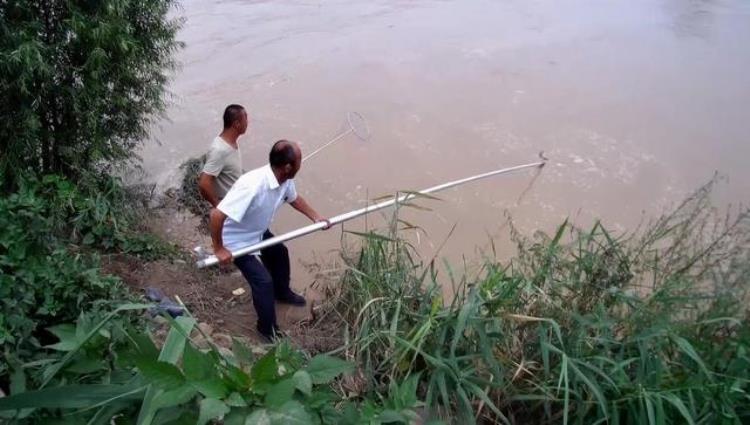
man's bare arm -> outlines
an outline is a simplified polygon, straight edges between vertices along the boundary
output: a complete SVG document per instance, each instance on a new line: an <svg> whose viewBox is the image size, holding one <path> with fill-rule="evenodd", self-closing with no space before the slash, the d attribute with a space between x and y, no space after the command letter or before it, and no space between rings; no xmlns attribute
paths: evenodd
<svg viewBox="0 0 750 425"><path fill-rule="evenodd" d="M198 184L199 190L204 199L208 201L214 208L218 205L219 201L218 197L216 194L214 182L216 178L215 176L205 173L201 173L198 180Z"/></svg>
<svg viewBox="0 0 750 425"><path fill-rule="evenodd" d="M222 232L225 220L227 216L216 208L213 208L210 213L209 223L209 227L213 245L214 253L220 264L229 264L232 259L232 254L223 245Z"/></svg>
<svg viewBox="0 0 750 425"><path fill-rule="evenodd" d="M326 222L329 224L324 228L327 229L330 227L330 222L325 218L320 215L315 209L310 206L302 196L297 196L294 202L289 203L291 206L306 216L314 222Z"/></svg>

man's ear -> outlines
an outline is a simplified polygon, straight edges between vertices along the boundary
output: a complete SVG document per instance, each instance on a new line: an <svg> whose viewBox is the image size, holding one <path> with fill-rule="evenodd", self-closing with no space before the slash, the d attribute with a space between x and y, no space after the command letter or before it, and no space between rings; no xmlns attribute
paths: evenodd
<svg viewBox="0 0 750 425"><path fill-rule="evenodd" d="M285 164L284 169L286 174L289 175L292 173L293 169L293 165L291 164Z"/></svg>

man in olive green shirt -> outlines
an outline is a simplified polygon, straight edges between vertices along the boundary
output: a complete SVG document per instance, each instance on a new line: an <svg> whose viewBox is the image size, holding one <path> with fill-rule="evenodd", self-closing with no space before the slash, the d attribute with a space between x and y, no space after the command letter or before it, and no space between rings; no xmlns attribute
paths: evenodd
<svg viewBox="0 0 750 425"><path fill-rule="evenodd" d="M248 117L245 109L240 105L233 104L226 107L223 116L224 129L213 141L206 156L206 161L199 178L198 184L201 195L215 208L219 202L223 198L234 183L243 173L238 145L238 138L245 133L248 127Z"/></svg>

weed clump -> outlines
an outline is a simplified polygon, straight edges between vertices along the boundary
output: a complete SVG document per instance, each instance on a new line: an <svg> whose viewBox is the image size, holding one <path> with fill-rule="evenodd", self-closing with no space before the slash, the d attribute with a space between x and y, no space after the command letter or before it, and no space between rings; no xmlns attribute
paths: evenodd
<svg viewBox="0 0 750 425"><path fill-rule="evenodd" d="M208 232L208 222L210 206L201 195L197 184L197 180L202 170L205 163L205 155L189 159L180 165L180 169L184 174L177 192L177 200L181 206L200 218L200 222L199 229L204 232Z"/></svg>
<svg viewBox="0 0 750 425"><path fill-rule="evenodd" d="M565 221L552 236L539 234L533 240L512 232L519 249L517 257L505 264L487 258L480 273L456 279L451 271L444 278L433 262L423 264L393 226L387 234L365 233L360 251L345 256L347 270L331 294L324 321L338 320L350 343L339 349L355 360L367 382L367 391L377 392L418 373L420 394L435 415L465 423L746 423L750 418L750 329L748 325L748 279L750 275L750 209L720 217L710 204L711 183L683 202L674 211L632 233L616 236L599 223L585 231ZM457 291L451 300L444 299L442 286L449 282Z"/></svg>

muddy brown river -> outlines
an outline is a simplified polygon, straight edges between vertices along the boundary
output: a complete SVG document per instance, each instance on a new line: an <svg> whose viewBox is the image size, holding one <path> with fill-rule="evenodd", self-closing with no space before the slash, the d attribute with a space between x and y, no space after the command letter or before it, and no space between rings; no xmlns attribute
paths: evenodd
<svg viewBox="0 0 750 425"><path fill-rule="evenodd" d="M297 141L309 152L342 131L347 111L358 111L366 118L373 135L367 143L348 136L306 163L296 180L298 189L322 214L333 215L363 206L366 200L401 189L416 189L490 170L534 161L542 149L551 160L536 180L532 171L487 180L442 192L440 202L420 202L433 211L406 210L403 218L424 228L425 234L408 233L424 257L431 256L456 225L441 254L461 269L463 256L471 265L494 239L500 257L512 255L506 216L510 215L521 232L551 231L568 216L583 227L600 218L612 229L621 231L663 211L718 172L727 177L715 193L717 205L750 201L750 2L743 0L687 0L327 1L264 1L185 0L177 14L186 20L179 37L187 45L178 55L181 66L171 86L175 102L153 135L161 144L149 143L142 151L147 178L166 188L179 180L178 164L204 152L221 127L221 112L228 103L243 103L251 115L251 130L240 140L243 165L247 170L265 164L270 145L281 137ZM295 263L294 286L301 289L313 280L302 263L331 261L342 234L339 228L288 243ZM286 207L272 226L277 234L308 223L305 218ZM366 223L362 219L346 225L347 229L362 230ZM383 219L371 216L367 225L379 227Z"/></svg>

